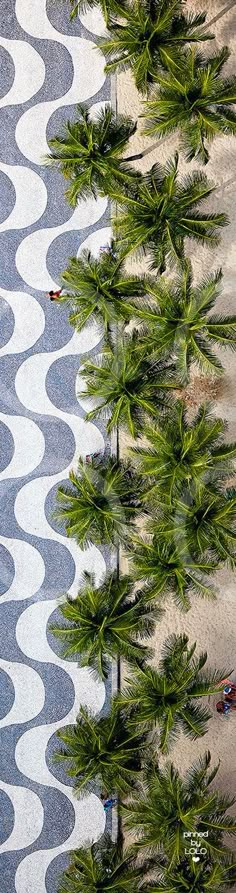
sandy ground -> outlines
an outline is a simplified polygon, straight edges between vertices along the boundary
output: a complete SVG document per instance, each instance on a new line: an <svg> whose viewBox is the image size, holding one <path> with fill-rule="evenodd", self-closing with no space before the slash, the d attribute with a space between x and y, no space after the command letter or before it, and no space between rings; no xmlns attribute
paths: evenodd
<svg viewBox="0 0 236 893"><path fill-rule="evenodd" d="M214 581L218 591L217 601L211 602L192 596L192 606L187 614L182 614L171 599L165 604L166 610L162 620L156 627L156 633L152 643L155 650L154 664L158 664L161 644L170 633L186 632L191 643L197 640L197 652L207 649L209 666L234 668L231 679L236 679L236 575L225 567L219 570ZM235 248L236 202L236 142L234 138L218 137L210 149L211 158L206 169L207 175L220 188L208 203L208 208L226 211L231 223L223 230L220 246L213 251L197 246L192 243L186 244L186 252L191 257L196 280L208 271L223 267L224 275L222 296L219 300L217 309L233 313L235 306L235 275L236 265ZM236 714L227 719L218 715L215 708L216 697L210 699L214 712L204 739L193 742L183 736L179 737L177 744L171 749L170 757L182 771L208 748L211 752L213 763L220 761L217 785L223 790L236 795ZM228 434L229 439L236 439L236 390L235 385L236 355L227 350L221 357L225 366L225 374L219 385L213 390L211 382L197 391L201 393L201 400L206 397L206 389L210 398L216 392L214 407L215 414L227 419L229 427ZM203 45L203 52L214 50L223 45L228 45L233 55L226 65L230 73L235 65L236 24L236 6L212 27L216 36L214 41ZM136 119L142 113L142 105L130 73L122 73L118 79L118 110L130 114ZM176 149L177 135L156 143L153 151L136 165L144 172L157 160L164 162ZM186 7L196 11L207 8L209 21L228 4L216 0L206 3L201 0L197 3L186 3ZM137 132L131 141L128 153L141 151L153 142L142 136L142 120L139 119ZM187 164L180 156L180 172L184 173L198 168L198 163ZM129 268L137 270L137 259L129 260Z"/></svg>

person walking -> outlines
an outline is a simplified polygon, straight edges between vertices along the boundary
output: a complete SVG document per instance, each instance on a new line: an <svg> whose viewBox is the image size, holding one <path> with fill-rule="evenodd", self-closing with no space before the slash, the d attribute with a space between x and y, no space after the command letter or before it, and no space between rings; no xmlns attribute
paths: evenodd
<svg viewBox="0 0 236 893"><path fill-rule="evenodd" d="M101 451L90 454L86 454L85 459L86 463L91 463L93 459L99 458L100 454L101 456Z"/></svg>
<svg viewBox="0 0 236 893"><path fill-rule="evenodd" d="M232 710L236 710L236 703L234 702L229 702L221 700L217 702L216 707L217 712L225 715L229 714Z"/></svg>
<svg viewBox="0 0 236 893"><path fill-rule="evenodd" d="M101 246L99 250L100 250L100 252L106 253L109 255L115 260L117 257L116 251L114 250L112 246L105 245L107 246Z"/></svg>
<svg viewBox="0 0 236 893"><path fill-rule="evenodd" d="M230 714L231 710L236 710L236 684L227 678L221 679L221 684L224 685L223 692L224 700L221 700L216 703L216 708L217 712L226 715Z"/></svg>
<svg viewBox="0 0 236 893"><path fill-rule="evenodd" d="M226 700L228 702L235 702L236 700L236 686L234 683L230 682L230 683L225 685L223 692Z"/></svg>
<svg viewBox="0 0 236 893"><path fill-rule="evenodd" d="M104 811L107 812L111 809L117 804L117 798L110 797L106 798L105 799L105 795L101 794L101 798L103 802Z"/></svg>
<svg viewBox="0 0 236 893"><path fill-rule="evenodd" d="M50 290L46 295L46 297L50 297L48 298L52 301L57 301L59 300L61 295L62 289L60 289L56 291Z"/></svg>

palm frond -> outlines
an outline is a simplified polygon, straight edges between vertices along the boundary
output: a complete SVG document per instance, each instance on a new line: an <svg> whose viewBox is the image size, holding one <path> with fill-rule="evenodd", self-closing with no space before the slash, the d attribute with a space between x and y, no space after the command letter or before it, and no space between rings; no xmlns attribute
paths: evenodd
<svg viewBox="0 0 236 893"><path fill-rule="evenodd" d="M147 504L154 505L159 501L160 495L170 501L184 490L192 495L199 491L203 484L211 484L220 478L222 482L233 475L235 471L235 443L224 444L223 437L227 429L226 425L221 420L213 416L209 405L203 403L193 421L188 422L184 402L179 400L161 414L155 423L145 425L145 437L146 445L136 446L130 449L130 454L140 475L144 480L144 492Z"/></svg>
<svg viewBox="0 0 236 893"><path fill-rule="evenodd" d="M123 852L119 842L113 843L108 835L104 835L102 840L88 848L80 848L71 852L69 866L64 870L57 893L95 893L98 889L103 893L110 888L117 893L124 889L129 893L140 893L143 886L143 877L150 869L150 860L145 860L140 864L129 850Z"/></svg>
<svg viewBox="0 0 236 893"><path fill-rule="evenodd" d="M136 580L141 581L145 587L146 597L157 600L158 604L170 594L174 599L178 607L185 612L191 607L191 598L193 594L206 598L215 598L214 588L208 583L206 578L213 573L218 563L211 555L211 560L205 558L200 560L194 557L193 549L191 555L183 542L182 529L179 543L177 536L175 542L172 513L167 517L166 524L156 523L150 523L150 530L155 532L152 541L134 537L133 544L130 549Z"/></svg>
<svg viewBox="0 0 236 893"><path fill-rule="evenodd" d="M183 58L179 60L178 70L172 63L171 59L166 63L167 72L158 78L158 83L155 87L150 100L144 107L144 116L147 122L145 128L144 133L155 135L159 138L178 130L180 135L180 146L185 152L188 161L196 157L205 165L209 159L209 152L206 144L210 142L219 134L236 134L236 114L234 107L236 100L236 77L226 78L221 77L221 71L230 54L227 47L223 47L221 51L205 60L194 47L187 49Z"/></svg>
<svg viewBox="0 0 236 893"><path fill-rule="evenodd" d="M193 555L200 561L207 556L210 561L228 562L230 566L235 567L236 555L235 545L236 541L236 507L235 490L226 489L222 492L219 485L212 484L202 488L191 499L182 497L174 499L171 506L163 503L157 519L153 519L149 524L149 528L155 537L159 534L165 542L169 543L170 538L174 539L177 554Z"/></svg>
<svg viewBox="0 0 236 893"><path fill-rule="evenodd" d="M178 153L163 167L159 164L155 164L148 173L140 177L132 187L121 193L112 189L110 196L122 211L113 221L119 247L126 257L130 252L149 252L160 272L164 270L167 261L180 267L184 265L184 241L187 236L210 247L216 245L219 240L219 229L229 223L226 213L212 213L200 212L199 206L214 190L213 184L209 183L204 173L195 172L182 180L177 178L178 162Z"/></svg>
<svg viewBox="0 0 236 893"><path fill-rule="evenodd" d="M99 544L104 543L110 544L116 542L116 538L126 539L131 533L137 513L141 510L138 479L134 474L129 463L125 462L120 463L111 458L107 459L100 458L87 463L80 459L78 473L70 472L68 486L59 486L57 494L58 508L55 513L56 518L64 522L67 536L74 538L80 546L85 547L93 543Z"/></svg>
<svg viewBox="0 0 236 893"><path fill-rule="evenodd" d="M159 872L158 881L153 883L152 888L152 893L188 893L192 890L196 893L220 893L224 891L227 893L230 888L234 886L236 878L236 866L233 855L228 855L221 852L220 863L217 859L217 855L209 854L202 856L199 862L195 862L187 856L183 857L179 864L169 871L168 861L164 862L163 857L159 859ZM186 848L188 851L188 844Z"/></svg>
<svg viewBox="0 0 236 893"><path fill-rule="evenodd" d="M63 643L65 657L76 656L82 666L89 666L105 679L109 674L112 660L121 657L130 664L141 664L152 655L152 651L140 641L153 635L155 627L155 621L159 619L162 613L159 608L145 599L145 594L140 591L133 595L133 580L125 575L118 580L115 572L107 577L102 585L95 589L94 578L90 574L85 575L84 582L77 597L72 599L68 595L65 602L59 604L61 618L59 622L50 627L52 633Z"/></svg>
<svg viewBox="0 0 236 893"><path fill-rule="evenodd" d="M223 684L219 681L225 677L225 671L221 669L205 672L204 668L207 658L207 654L202 652L197 659L195 655L196 642L192 647L188 648L188 636L182 635L171 635L163 645L158 669L146 665L133 671L133 676L128 678L128 686L124 687L118 698L118 702L130 729L139 728L145 731L158 727L160 738L159 747L162 753L167 753L171 743L181 729L188 736L193 739L205 734L207 730L207 723L211 716L210 712L207 707L196 703L198 699L223 689Z"/></svg>
<svg viewBox="0 0 236 893"><path fill-rule="evenodd" d="M232 799L226 798L222 802L222 797L215 788L208 790L217 772L217 767L210 771L210 754L208 753L202 758L182 777L172 764L168 764L163 770L158 767L147 772L145 789L140 791L133 796L128 806L123 807L125 826L135 832L138 838L134 848L157 854L161 851L168 857L168 871L176 868L184 857L186 844L186 832L208 832L208 836L204 836L204 845L209 859L217 855L219 861L227 852L223 843L223 834L227 827L230 834L236 834L236 818L225 813L232 803Z"/></svg>
<svg viewBox="0 0 236 893"><path fill-rule="evenodd" d="M109 716L98 718L91 715L87 709L81 708L75 725L58 730L57 736L61 744L61 749L55 755L55 760L66 762L68 775L73 779L76 790L80 791L94 779L109 792L117 791L122 794L126 794L135 787L142 772L142 765L147 755L147 750L152 750L150 741L136 731L131 735L119 711L114 704Z"/></svg>
<svg viewBox="0 0 236 893"><path fill-rule="evenodd" d="M169 65L178 70L181 56L186 45L208 39L214 35L204 33L202 26L205 20L205 13L184 15L181 0L145 0L145 3L140 0L133 0L125 3L121 13L122 21L115 15L109 17L108 36L99 40L99 45L107 60L106 71L131 69L138 90L145 93L156 80L159 73Z"/></svg>
<svg viewBox="0 0 236 893"><path fill-rule="evenodd" d="M66 196L70 204L75 207L79 198L85 199L89 196L107 195L117 185L125 187L129 178L135 181L139 175L132 169L122 156L130 138L136 130L136 123L123 115L116 115L107 102L94 119L85 104L78 105L76 121L67 121L59 134L49 140L50 153L45 159L45 163L58 169L70 183L66 192Z"/></svg>
<svg viewBox="0 0 236 893"><path fill-rule="evenodd" d="M89 420L100 416L107 421L107 429L109 433L117 425L129 430L133 438L142 427L145 415L155 416L160 409L168 403L168 394L179 386L176 378L174 365L163 359L158 361L150 359L144 357L138 346L136 330L130 335L120 339L116 351L109 349L100 356L95 364L90 360L86 361L81 372L81 376L85 381L85 390L80 392L80 396L89 396L99 404L86 415Z"/></svg>
<svg viewBox="0 0 236 893"><path fill-rule="evenodd" d="M105 331L109 332L111 326L120 320L129 321L132 311L131 300L138 297L144 297L146 292L146 278L126 274L123 260L116 248L115 242L111 241L111 245L103 248L98 259L92 256L90 251L84 250L79 257L71 257L66 270L60 275L64 288L62 299L68 306L70 311L69 318L70 322L79 332L88 320L94 319L105 327Z"/></svg>
<svg viewBox="0 0 236 893"><path fill-rule="evenodd" d="M236 316L210 314L219 295L222 276L221 270L204 278L196 287L193 283L191 266L189 261L185 264L182 274L175 278L170 280L166 277L162 277L161 281L152 279L146 281L147 295L144 301L141 296L131 299L134 309L135 317L143 323L143 329L139 331L140 348L144 354L152 357L171 356L175 359L177 377L181 383L187 382L191 363L195 363L204 371L213 374L218 374L222 372L222 365L218 356L213 353L212 346L215 344L235 350L236 344Z"/></svg>

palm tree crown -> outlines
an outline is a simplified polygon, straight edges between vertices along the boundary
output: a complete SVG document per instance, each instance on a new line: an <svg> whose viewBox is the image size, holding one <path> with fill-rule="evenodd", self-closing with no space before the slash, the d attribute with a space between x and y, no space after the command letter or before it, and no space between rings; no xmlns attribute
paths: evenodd
<svg viewBox="0 0 236 893"><path fill-rule="evenodd" d="M225 79L220 76L224 63L228 60L230 53L227 47L223 47L218 53L207 59L203 58L193 47L187 51L178 70L174 66L170 71L158 77L158 86L150 102L146 104L145 115L147 122L144 133L153 134L162 137L179 128L180 133L180 143L189 161L196 155L203 164L208 163L209 155L206 145L206 141L211 142L217 134L236 134L236 114L232 106L236 101L236 75Z"/></svg>
<svg viewBox="0 0 236 893"><path fill-rule="evenodd" d="M75 538L80 546L87 546L92 543L114 543L118 537L122 542L130 533L134 519L140 506L138 494L140 490L140 483L133 473L129 463L120 463L111 458L109 459L102 458L98 460L92 460L89 465L79 460L79 474L71 471L69 477L70 482L68 486L59 486L57 494L58 509L54 515L65 523L67 536Z"/></svg>
<svg viewBox="0 0 236 893"><path fill-rule="evenodd" d="M106 68L108 72L120 69L131 68L138 90L145 93L149 86L157 79L158 69L165 67L170 58L175 64L179 63L179 56L183 47L189 42L209 39L212 35L201 32L201 27L205 21L205 14L191 14L187 16L183 14L183 5L181 0L131 0L131 2L125 2L122 12L122 21L117 22L117 18L111 15L109 22L109 37L100 40L100 46L108 61Z"/></svg>
<svg viewBox="0 0 236 893"><path fill-rule="evenodd" d="M226 811L235 801L209 788L217 772L218 766L209 772L210 756L209 752L187 771L185 777L181 777L179 773L172 764L168 765L162 771L159 767L151 770L147 777L145 788L135 795L129 805L123 808L127 827L135 831L139 837L135 847L147 848L153 852L163 849L169 859L170 867L179 861L183 857L187 839L184 834L192 832L208 832L208 836L204 836L204 845L211 854L219 856L226 851L222 841L224 832L236 834L236 821L234 817L226 815Z"/></svg>
<svg viewBox="0 0 236 893"><path fill-rule="evenodd" d="M77 330L81 330L87 321L92 317L105 325L105 331L113 323L121 319L129 319L132 312L129 302L130 298L144 297L146 290L145 277L132 276L125 273L124 264L116 251L115 243L113 241L110 247L101 251L99 258L94 258L90 251L84 250L79 257L70 258L68 266L61 276L62 282L68 289L67 293L63 292L62 299L72 308L68 319Z"/></svg>
<svg viewBox="0 0 236 893"><path fill-rule="evenodd" d="M109 893L113 891L117 893L139 893L143 887L143 877L149 866L148 860L138 864L133 854L127 851L123 853L119 845L112 842L106 835L101 842L93 844L90 848L81 848L72 852L71 854L69 867L64 871L58 893L99 893Z"/></svg>
<svg viewBox="0 0 236 893"><path fill-rule="evenodd" d="M95 588L94 581L90 574L85 574L84 583L77 597L72 599L68 595L65 602L60 605L60 612L65 622L50 627L52 633L62 640L65 646L65 656L78 655L81 664L90 666L98 672L101 676L106 678L110 672L110 660L120 657L132 664L141 663L153 653L139 641L143 638L150 637L154 632L156 619L160 617L160 611L155 605L148 602L142 592L132 593L133 581L125 575L118 580L115 573L108 576L100 587Z"/></svg>
<svg viewBox="0 0 236 893"><path fill-rule="evenodd" d="M177 180L178 166L178 152L173 159L169 160L164 167L157 163L153 166L149 172L136 181L136 187L129 187L128 194L115 192L111 193L112 198L124 209L123 213L114 220L115 229L118 235L118 242L125 254L139 250L150 251L154 264L160 272L164 271L167 258L172 262L183 263L184 255L184 240L187 236L209 246L214 246L218 243L217 228L225 225L229 221L224 213L200 213L198 207L204 199L210 196L214 189L202 172L194 172L181 180Z"/></svg>
<svg viewBox="0 0 236 893"><path fill-rule="evenodd" d="M206 373L214 374L221 372L223 367L219 358L212 349L212 344L224 348L236 349L236 315L210 314L219 295L222 276L221 270L207 276L194 288L191 266L188 260L185 264L183 272L174 280L170 281L163 277L151 285L150 280L148 288L149 296L141 306L139 301L134 301L136 308L137 317L143 320L144 326L141 343L145 351L156 356L171 353L175 356L177 372L182 381L187 381L190 364L194 362Z"/></svg>
<svg viewBox="0 0 236 893"><path fill-rule="evenodd" d="M128 178L137 177L137 173L131 170L122 156L130 138L136 130L136 125L130 118L120 115L116 116L108 104L93 118L85 105L79 104L78 109L78 119L73 122L68 121L59 135L49 140L51 154L47 156L46 163L57 167L61 172L71 183L65 194L70 204L75 207L79 197L85 198L92 194L95 198L98 194L107 195L117 182L126 186Z"/></svg>
<svg viewBox="0 0 236 893"><path fill-rule="evenodd" d="M172 389L180 386L176 379L174 366L164 359L156 360L145 358L138 348L137 333L133 332L131 336L120 338L115 352L109 346L94 364L90 359L85 362L81 371L81 376L85 379L86 387L85 391L80 392L80 397L89 396L98 400L98 405L87 414L87 419L93 419L100 415L104 418L108 418L107 429L109 433L118 424L129 430L133 437L138 432L143 423L145 413L156 417L157 411L168 403L167 393Z"/></svg>
<svg viewBox="0 0 236 893"><path fill-rule="evenodd" d="M236 556L235 546L236 538L236 490L228 489L222 493L219 487L204 488L191 499L174 500L171 508L161 504L159 517L152 519L149 526L155 536L159 533L168 543L170 537L174 538L177 549L188 551L189 555L194 554L200 556L208 555L219 561L227 561L235 568ZM162 512L163 520L159 520Z"/></svg>
<svg viewBox="0 0 236 893"><path fill-rule="evenodd" d="M74 726L69 726L58 731L57 735L64 746L61 751L55 754L56 761L63 761L69 764L68 775L75 779L75 787L79 791L92 780L96 780L109 793L116 791L121 794L125 794L134 788L142 772L142 762L152 750L151 745L138 731L130 732L119 710L113 705L109 715L99 718L93 717L85 708L81 708L80 713Z"/></svg>
<svg viewBox="0 0 236 893"><path fill-rule="evenodd" d="M170 500L184 489L189 488L191 492L196 492L203 483L217 481L225 477L229 477L235 471L236 443L224 443L223 436L227 430L227 426L222 419L215 418L206 404L201 406L193 420L188 423L186 407L183 401L177 400L169 411L160 415L155 425L151 424L145 427L145 438L148 446L135 446L131 451L140 473L147 483L147 496L148 500L157 498L160 493Z"/></svg>
<svg viewBox="0 0 236 893"><path fill-rule="evenodd" d="M207 560L206 558L200 560L190 554L185 542L182 546L176 545L170 534L164 541L157 526L156 533L151 540L135 539L136 549L132 548L132 555L135 579L143 581L145 585L146 598L155 599L165 599L169 594L173 597L178 607L187 612L191 605L191 597L195 592L199 597L214 598L215 594L211 585L207 585L206 576L212 574L217 566L217 562Z"/></svg>
<svg viewBox="0 0 236 893"><path fill-rule="evenodd" d="M196 642L188 648L188 637L183 634L170 636L165 642L162 648L159 671L150 665L136 669L132 677L128 679L128 686L121 692L119 703L128 718L128 724L130 728L138 727L147 730L159 727L160 736L159 747L162 753L167 753L170 746L175 740L181 730L192 739L204 735L207 730L207 722L211 715L211 711L195 702L200 698L223 690L223 684L219 682L228 675L225 670L203 671L207 658L207 653L201 653L199 657L195 657Z"/></svg>
<svg viewBox="0 0 236 893"><path fill-rule="evenodd" d="M195 863L188 856L184 859L169 872L168 865L160 868L159 877L158 882L152 885L152 893L194 893L221 893L222 890L226 892L235 884L236 876L236 866L232 857L228 858L221 853L221 858L220 863L210 856L201 857L199 862Z"/></svg>

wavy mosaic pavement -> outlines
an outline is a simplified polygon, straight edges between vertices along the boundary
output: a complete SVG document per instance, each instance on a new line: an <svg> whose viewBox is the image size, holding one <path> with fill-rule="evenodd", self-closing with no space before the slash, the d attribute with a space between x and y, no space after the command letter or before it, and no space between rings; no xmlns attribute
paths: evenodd
<svg viewBox="0 0 236 893"><path fill-rule="evenodd" d="M58 592L76 593L84 569L94 571L97 582L104 576L106 555L95 547L82 551L73 542L69 542L53 517L56 488L76 463L77 456L107 448L102 427L84 421L84 409L76 398L76 380L84 355L96 350L102 334L95 325L90 325L77 336L68 325L65 309L46 300L45 291L55 286L69 255L78 253L85 244L96 252L110 237L109 218L106 199L83 201L73 212L64 201L64 184L59 174L41 165L48 147L47 140L67 116L74 116L77 102L86 100L95 115L102 102L110 98L110 85L104 78L104 61L95 49L96 37L103 32L103 19L97 10L81 15L80 19L70 24L66 0L1 0L0 21L0 330L0 611L1 631L0 670L0 893L55 893L58 878L71 848L100 836L104 829L104 809L94 790L80 801L75 799L64 770L52 761L57 728L73 721L81 704L87 704L94 713L103 709L106 696L104 685L97 682L85 668L78 668L75 662L63 660L48 627L58 612Z"/></svg>

